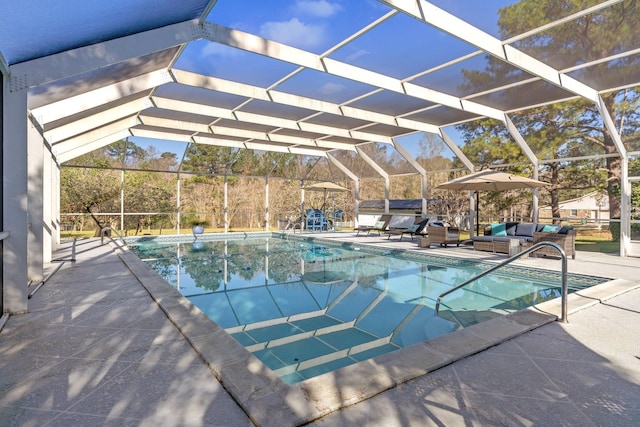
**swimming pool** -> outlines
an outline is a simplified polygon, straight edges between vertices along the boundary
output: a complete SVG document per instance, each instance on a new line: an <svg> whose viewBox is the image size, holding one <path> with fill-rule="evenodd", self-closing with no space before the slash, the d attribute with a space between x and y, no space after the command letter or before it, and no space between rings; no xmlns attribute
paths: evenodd
<svg viewBox="0 0 640 427"><path fill-rule="evenodd" d="M250 351L286 382L292 384L327 372L446 334L476 323L530 306L559 296L560 277L558 273L510 266L498 275L490 275L446 297L439 314L435 315L435 300L442 292L488 268L490 264L421 253L374 249L307 238L298 238L270 235L254 238L184 241L173 239L145 238L130 242L128 247L169 283ZM569 275L569 288L574 291L609 280L589 276Z"/></svg>

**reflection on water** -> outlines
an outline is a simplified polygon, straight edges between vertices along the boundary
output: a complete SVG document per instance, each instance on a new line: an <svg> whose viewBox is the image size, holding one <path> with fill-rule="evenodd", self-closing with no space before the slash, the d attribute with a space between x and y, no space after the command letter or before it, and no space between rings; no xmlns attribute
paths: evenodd
<svg viewBox="0 0 640 427"><path fill-rule="evenodd" d="M167 281L259 358L287 382L295 382L403 347L422 342L478 322L558 297L560 281L553 282L548 276L526 274L490 275L448 296L441 307L439 315L435 314L435 301L440 294L488 267L472 262L455 262L435 257L426 262L395 252L372 252L347 245L333 246L301 241L262 238L219 241L202 241L162 244L152 241L130 247Z"/></svg>

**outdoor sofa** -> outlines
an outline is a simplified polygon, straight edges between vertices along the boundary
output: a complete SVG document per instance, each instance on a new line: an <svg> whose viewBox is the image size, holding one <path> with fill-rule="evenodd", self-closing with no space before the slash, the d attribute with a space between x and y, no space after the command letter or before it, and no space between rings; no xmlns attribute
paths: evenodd
<svg viewBox="0 0 640 427"><path fill-rule="evenodd" d="M523 249L531 246L535 243L543 241L551 241L564 248L566 254L575 258L575 230L571 227L560 227L560 225L519 222L494 223L484 229L484 236L477 236L473 238L473 244L474 250L485 251L514 255ZM557 251L549 247L545 247L535 252L536 255L558 255Z"/></svg>
<svg viewBox="0 0 640 427"><path fill-rule="evenodd" d="M562 227L556 232L535 232L534 237L533 244L545 241L546 242L551 242L555 243L565 251L566 256L571 256L574 260L576 256L575 244L576 234L576 230L571 227ZM549 256L560 257L558 251L551 247L545 246L532 253L533 256Z"/></svg>

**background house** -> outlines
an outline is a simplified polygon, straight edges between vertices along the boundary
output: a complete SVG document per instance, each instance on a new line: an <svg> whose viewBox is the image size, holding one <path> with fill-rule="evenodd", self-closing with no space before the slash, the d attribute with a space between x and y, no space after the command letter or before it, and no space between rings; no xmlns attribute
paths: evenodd
<svg viewBox="0 0 640 427"><path fill-rule="evenodd" d="M585 220L589 221L606 220L610 219L609 212L609 203L606 193L595 191L576 198L564 201L559 203L560 211L560 215L562 219L570 221L580 221ZM539 219L542 221L551 220L552 216L551 206L543 206L539 208Z"/></svg>

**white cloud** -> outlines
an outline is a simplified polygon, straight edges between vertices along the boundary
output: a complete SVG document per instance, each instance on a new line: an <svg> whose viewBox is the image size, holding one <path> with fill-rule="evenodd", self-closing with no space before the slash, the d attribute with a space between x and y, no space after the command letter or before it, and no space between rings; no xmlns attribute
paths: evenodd
<svg viewBox="0 0 640 427"><path fill-rule="evenodd" d="M295 7L296 13L305 14L311 16L319 17L324 18L329 17L333 15L338 12L341 8L340 4L330 2L326 0L297 0Z"/></svg>
<svg viewBox="0 0 640 427"><path fill-rule="evenodd" d="M212 56L216 56L229 58L236 57L243 55L243 51L239 49L232 48L228 46L222 45L214 42L210 42L203 46L200 53L203 58L206 58Z"/></svg>
<svg viewBox="0 0 640 427"><path fill-rule="evenodd" d="M365 49L361 49L349 55L345 58L345 62L350 63L354 62L356 59L362 56L368 55L371 53Z"/></svg>
<svg viewBox="0 0 640 427"><path fill-rule="evenodd" d="M325 95L330 95L341 92L345 89L345 86L341 84L333 83L327 83L320 87L320 93L324 94Z"/></svg>
<svg viewBox="0 0 640 427"><path fill-rule="evenodd" d="M318 25L306 24L295 18L290 19L292 20L280 22L267 22L260 27L260 35L268 39L276 41L301 48L311 48L321 44L325 36L324 27Z"/></svg>

